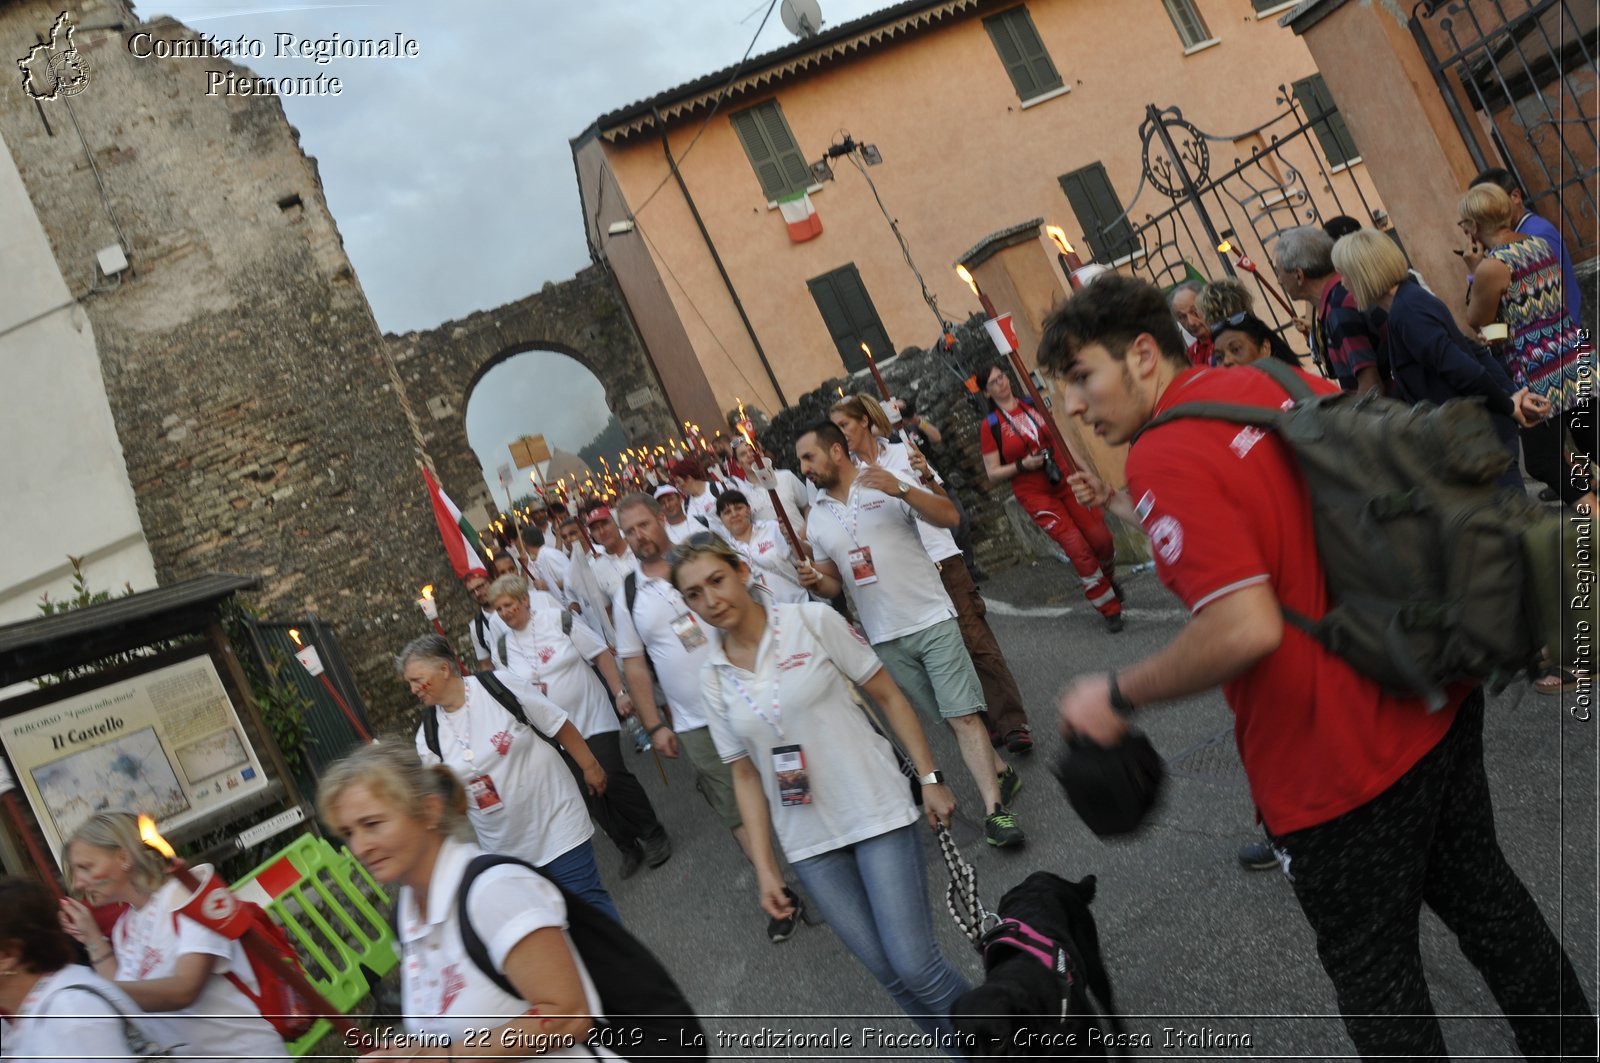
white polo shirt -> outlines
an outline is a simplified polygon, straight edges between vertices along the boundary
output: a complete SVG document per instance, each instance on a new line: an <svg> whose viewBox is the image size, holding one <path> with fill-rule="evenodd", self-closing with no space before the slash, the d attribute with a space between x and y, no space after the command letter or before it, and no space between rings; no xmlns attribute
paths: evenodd
<svg viewBox="0 0 1600 1063"><path fill-rule="evenodd" d="M469 1034L485 1028L494 1029L528 1012L528 1002L505 992L467 956L458 917L457 891L468 864L485 850L459 840L447 839L438 853L430 879L426 912L419 911L413 890L401 886L397 910L398 936L401 944L404 1021L408 1034L436 1034L460 1049ZM506 958L521 941L537 930L553 927L567 931L567 910L558 888L536 872L512 865L487 869L473 883L467 898L468 916L497 971L503 971ZM620 1059L605 1047L580 1045L548 1052L536 1058ZM573 949L573 959L581 977L588 1010L592 1016L603 1017L597 993L580 955Z"/></svg>
<svg viewBox="0 0 1600 1063"><path fill-rule="evenodd" d="M772 606L753 673L729 664L719 637L703 674L703 695L713 739L725 763L748 757L759 772L778 839L791 862L813 857L915 823L919 817L889 741L874 731L861 708L853 701L847 680L864 683L881 669L881 662L849 624L830 607L817 603ZM812 791L811 804L786 807L781 803L771 750L776 746L800 744Z"/></svg>
<svg viewBox="0 0 1600 1063"><path fill-rule="evenodd" d="M810 601L810 594L799 582L794 553L776 521L762 520L753 523L749 543L742 542L729 535L726 540L751 566L752 582L765 588L773 601L795 603Z"/></svg>
<svg viewBox="0 0 1600 1063"><path fill-rule="evenodd" d="M480 843L489 851L515 856L542 867L590 838L594 829L576 783L565 762L551 745L514 717L473 677L466 677L467 703L453 712L439 711L438 737L443 761L469 791L468 815ZM518 698L528 719L544 733L553 737L569 717L525 679L505 670L495 675ZM467 784L478 775L487 775L501 801L494 809L482 809L471 797L474 788ZM424 765L442 762L428 747L421 726L416 733L416 747Z"/></svg>
<svg viewBox="0 0 1600 1063"><path fill-rule="evenodd" d="M718 485L718 493L714 495L709 481L704 491L697 496L684 495L684 511L691 519L698 518L711 530L723 535L725 531L716 511L717 495L721 494L721 485Z"/></svg>
<svg viewBox="0 0 1600 1063"><path fill-rule="evenodd" d="M674 545L680 545L696 533L709 530L708 526L696 518L687 516L683 523L675 524L665 522L665 529L669 539Z"/></svg>
<svg viewBox="0 0 1600 1063"><path fill-rule="evenodd" d="M612 608L617 636L616 648L619 658L628 659L648 655L656 670L656 679L672 710L674 730L680 733L705 727L706 719L701 700L700 673L710 654L712 629L689 609L677 589L670 582L646 576L641 569L634 609L630 615L625 598L625 588L619 589L614 598ZM686 649L672 625L675 619L686 615L707 640L693 650Z"/></svg>
<svg viewBox="0 0 1600 1063"><path fill-rule="evenodd" d="M286 1045L256 1007L225 975L232 972L254 991L259 988L243 946L176 912L187 897L189 891L173 878L155 892L141 909L128 908L118 919L110 936L117 964L116 981L139 981L175 976L180 957L193 952L216 957L216 962L198 997L185 1009L149 1014L160 1032L159 1043L166 1046L184 1043L183 1057L221 1061L255 1057L289 1060Z"/></svg>
<svg viewBox="0 0 1600 1063"><path fill-rule="evenodd" d="M619 722L603 684L588 663L610 648L593 630L573 617L570 622L570 634L563 631L563 617L571 615L559 607L532 611L528 624L520 631L512 629L507 643L508 669L537 686L544 684L546 697L567 713L583 737L619 730Z"/></svg>
<svg viewBox="0 0 1600 1063"><path fill-rule="evenodd" d="M875 436L879 445L878 465L920 488L920 477L911 464L909 448L903 443L893 443ZM924 547L931 559L937 563L958 555L962 552L955 542L952 530L930 524L918 517L918 531ZM929 469L936 483L943 487L943 480L930 465ZM866 463L858 459L855 463L858 469L867 467Z"/></svg>
<svg viewBox="0 0 1600 1063"><path fill-rule="evenodd" d="M499 655L499 636L506 630L506 626L494 609L481 609L482 625L476 619L469 623L469 634L474 653L474 664L485 659L489 659L493 668L503 669L506 665ZM533 592L530 587L530 601ZM480 626L483 630L480 638Z"/></svg>
<svg viewBox="0 0 1600 1063"><path fill-rule="evenodd" d="M808 538L817 559L834 562L870 641L877 644L920 631L957 615L934 564L921 543L916 514L906 501L860 485L859 479L853 483L846 503L820 491L807 519ZM873 583L858 586L853 577L849 554L859 546L869 548L878 579Z"/></svg>
<svg viewBox="0 0 1600 1063"><path fill-rule="evenodd" d="M608 601L613 597L622 584L627 573L637 567L637 561L631 549L626 548L620 556L602 552L591 563L591 568L603 596Z"/></svg>
<svg viewBox="0 0 1600 1063"><path fill-rule="evenodd" d="M127 1018L150 1042L164 1048L175 1044L165 1037L176 1032L176 1023L169 1029L144 1012L119 988L87 967L72 963L39 979L20 1004L15 1015L0 1019L0 1036L7 1060L52 1057L68 1061L128 1059L130 1052L123 1018ZM80 987L92 987L93 993Z"/></svg>

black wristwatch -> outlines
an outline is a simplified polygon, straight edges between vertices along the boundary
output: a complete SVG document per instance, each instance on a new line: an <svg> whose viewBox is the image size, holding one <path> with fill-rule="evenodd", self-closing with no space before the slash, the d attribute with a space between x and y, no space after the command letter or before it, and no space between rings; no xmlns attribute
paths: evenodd
<svg viewBox="0 0 1600 1063"><path fill-rule="evenodd" d="M938 769L934 769L930 773L918 777L917 782L923 786L943 784L945 780L943 772Z"/></svg>
<svg viewBox="0 0 1600 1063"><path fill-rule="evenodd" d="M1109 697L1111 706L1118 716L1126 719L1132 716L1136 709L1135 705L1130 701L1120 688L1117 673L1112 672L1109 676Z"/></svg>

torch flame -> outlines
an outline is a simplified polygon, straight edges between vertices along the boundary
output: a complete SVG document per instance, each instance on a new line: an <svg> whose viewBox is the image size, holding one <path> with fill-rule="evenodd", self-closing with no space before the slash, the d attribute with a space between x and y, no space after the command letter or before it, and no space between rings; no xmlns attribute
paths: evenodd
<svg viewBox="0 0 1600 1063"><path fill-rule="evenodd" d="M1047 225L1045 229L1046 234L1055 242L1063 254L1073 254L1074 250L1068 241L1063 228L1055 225Z"/></svg>
<svg viewBox="0 0 1600 1063"><path fill-rule="evenodd" d="M433 599L433 584L423 586L420 593L423 599Z"/></svg>
<svg viewBox="0 0 1600 1063"><path fill-rule="evenodd" d="M969 286L975 296L980 295L979 290L969 270L963 265L959 263L955 265L955 270L960 278Z"/></svg>
<svg viewBox="0 0 1600 1063"><path fill-rule="evenodd" d="M288 633L294 643L298 647L302 647L303 645L298 629L290 628Z"/></svg>
<svg viewBox="0 0 1600 1063"><path fill-rule="evenodd" d="M859 346L869 359L873 356L871 350L867 343L863 341Z"/></svg>
<svg viewBox="0 0 1600 1063"><path fill-rule="evenodd" d="M175 857L175 851L158 832L155 821L146 815L141 814L138 818L139 831L141 839L145 844L155 849L169 860Z"/></svg>
<svg viewBox="0 0 1600 1063"><path fill-rule="evenodd" d="M1217 246L1217 250L1221 253L1226 254L1232 250L1231 241L1224 240Z"/></svg>

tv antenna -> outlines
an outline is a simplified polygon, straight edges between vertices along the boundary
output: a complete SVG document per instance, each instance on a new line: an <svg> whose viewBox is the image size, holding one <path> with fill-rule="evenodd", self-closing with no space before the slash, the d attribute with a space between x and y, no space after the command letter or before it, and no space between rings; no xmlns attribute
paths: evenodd
<svg viewBox="0 0 1600 1063"><path fill-rule="evenodd" d="M816 36L822 24L821 10L817 0L783 0L780 12L784 26L798 38L804 39Z"/></svg>

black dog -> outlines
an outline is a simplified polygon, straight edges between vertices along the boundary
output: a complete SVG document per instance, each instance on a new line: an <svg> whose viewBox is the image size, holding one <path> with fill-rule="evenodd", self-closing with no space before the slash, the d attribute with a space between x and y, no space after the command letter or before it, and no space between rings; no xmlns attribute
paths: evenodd
<svg viewBox="0 0 1600 1063"><path fill-rule="evenodd" d="M1011 1057L1103 1056L1121 1041L1121 1024L1114 1014L1111 985L1102 960L1097 930L1089 905L1095 895L1096 879L1092 875L1076 883L1047 872L1036 872L1002 896L998 912L1003 920L1017 920L1046 941L1037 941L1020 928L1004 925L985 937L986 982L958 998L950 1015L963 1051L971 1057ZM1089 1001L1091 991L1107 1018L1102 1020Z"/></svg>

